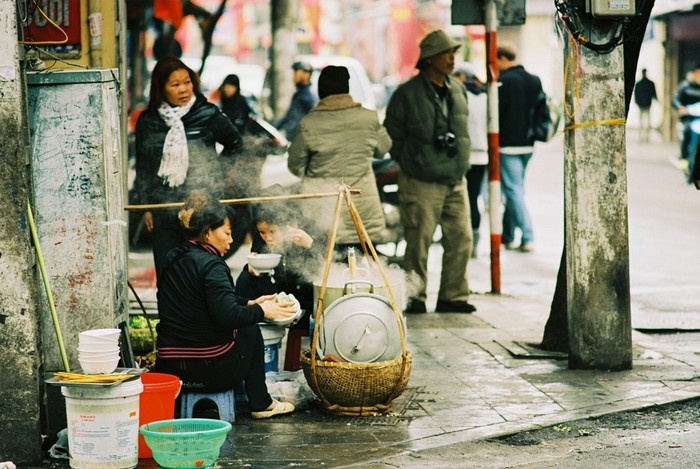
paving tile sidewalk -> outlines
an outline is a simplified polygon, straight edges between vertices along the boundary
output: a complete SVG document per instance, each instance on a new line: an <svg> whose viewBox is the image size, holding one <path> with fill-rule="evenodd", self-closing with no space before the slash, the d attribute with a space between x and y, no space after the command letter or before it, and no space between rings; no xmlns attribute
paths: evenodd
<svg viewBox="0 0 700 469"><path fill-rule="evenodd" d="M380 467L395 458L402 461L400 467L425 467L425 461L416 460L415 466L407 465L405 455L475 440L505 435L568 421L681 400L700 396L699 363L679 361L655 349L654 340L635 333L634 364L633 370L616 372L569 370L565 359L517 358L504 347L516 338L509 333L490 324L485 313L469 316L451 314L412 316L408 318L409 346L414 355L412 375L407 392L409 401L396 406L400 412L390 424L371 418L350 418L325 415L314 409L270 421L253 421L241 414L222 454L222 466L266 468L291 467ZM512 328L529 319L516 311L521 300L485 297L477 299L481 309L507 317Z"/></svg>
<svg viewBox="0 0 700 469"><path fill-rule="evenodd" d="M700 357L692 353L684 353L672 344L637 332L633 333L634 366L632 370L618 372L569 370L566 359L534 355L527 344L539 342L548 313L552 284L530 279L529 288L515 286L510 294L475 294L472 300L480 310L473 315L434 313L408 316L408 348L413 352L413 367L407 391L395 403L395 413L384 417L355 418L327 415L314 408L268 421L253 421L245 412L239 412L234 428L222 450L221 466L265 468L292 467L382 467L401 460L400 467L411 467L405 456L428 450L548 426L567 421L671 402L700 396ZM530 260L524 255L503 255L516 279L529 269ZM472 264L475 277L484 278L489 264L482 259ZM150 460L142 460L139 467L155 467ZM424 467L425 461L417 459L414 467ZM235 272L239 261L235 258L230 262Z"/></svg>

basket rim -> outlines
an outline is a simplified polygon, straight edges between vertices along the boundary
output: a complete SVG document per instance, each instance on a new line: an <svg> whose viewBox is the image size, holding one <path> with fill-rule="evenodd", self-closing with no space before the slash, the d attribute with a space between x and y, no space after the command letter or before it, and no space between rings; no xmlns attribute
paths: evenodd
<svg viewBox="0 0 700 469"><path fill-rule="evenodd" d="M377 362L338 362L319 360L315 360L314 365L317 367L332 367L354 369L364 369L379 368L393 366L404 361L404 356L407 361L412 359L412 354L410 350L406 349L405 353L395 359ZM308 349L301 353L300 359L301 363L311 366L312 361L311 356L312 351Z"/></svg>
<svg viewBox="0 0 700 469"><path fill-rule="evenodd" d="M224 433L228 433L232 428L231 423L217 419L197 418L187 418L183 419L174 419L160 420L144 424L139 427L139 432L145 436L154 436L157 438L166 435L170 438L190 438L194 436L215 436ZM186 424L196 424L212 427L192 431L170 432L163 432L158 430L164 427L171 427L175 428Z"/></svg>

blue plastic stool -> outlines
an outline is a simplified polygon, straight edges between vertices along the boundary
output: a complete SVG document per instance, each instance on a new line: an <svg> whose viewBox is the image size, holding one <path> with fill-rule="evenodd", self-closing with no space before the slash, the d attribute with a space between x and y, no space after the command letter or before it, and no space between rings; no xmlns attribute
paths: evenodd
<svg viewBox="0 0 700 469"><path fill-rule="evenodd" d="M235 423L235 406L236 402L235 391L233 389L218 393L203 393L189 392L181 394L181 401L180 414L181 418L192 418L194 408L197 403L202 400L209 400L217 405L219 415L219 419L231 423Z"/></svg>

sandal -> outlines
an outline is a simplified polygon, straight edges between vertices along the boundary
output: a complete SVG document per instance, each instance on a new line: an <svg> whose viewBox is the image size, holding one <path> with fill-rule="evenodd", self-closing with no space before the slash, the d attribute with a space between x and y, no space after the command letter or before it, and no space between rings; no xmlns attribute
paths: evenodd
<svg viewBox="0 0 700 469"><path fill-rule="evenodd" d="M251 417L254 419L263 419L272 417L276 415L288 414L295 410L295 406L291 403L278 401L273 399L272 408L261 411L251 412Z"/></svg>

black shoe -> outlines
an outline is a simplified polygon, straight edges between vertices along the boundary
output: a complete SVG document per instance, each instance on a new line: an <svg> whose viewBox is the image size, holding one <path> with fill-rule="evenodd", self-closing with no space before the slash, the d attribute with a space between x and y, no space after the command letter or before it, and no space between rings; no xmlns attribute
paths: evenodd
<svg viewBox="0 0 700 469"><path fill-rule="evenodd" d="M476 307L466 301L438 301L436 307L436 312L457 313L472 313L476 311Z"/></svg>
<svg viewBox="0 0 700 469"><path fill-rule="evenodd" d="M426 313L427 309L424 301L416 300L410 300L406 307L404 311L406 313L419 314Z"/></svg>

